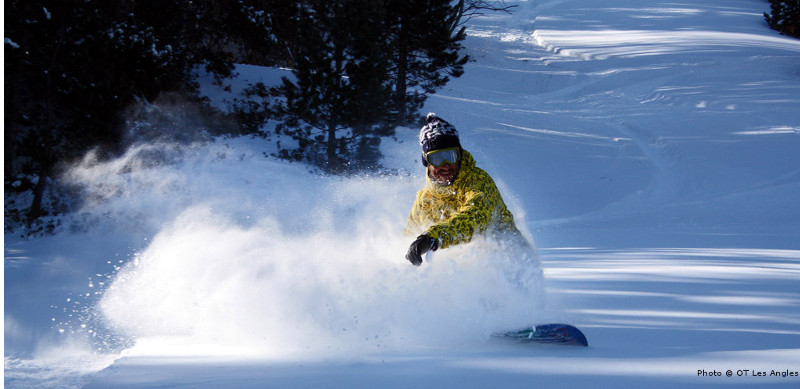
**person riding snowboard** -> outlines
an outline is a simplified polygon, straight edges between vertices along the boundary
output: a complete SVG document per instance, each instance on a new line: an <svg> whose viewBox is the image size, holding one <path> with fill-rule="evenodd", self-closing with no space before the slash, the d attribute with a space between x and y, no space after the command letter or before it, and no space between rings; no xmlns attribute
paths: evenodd
<svg viewBox="0 0 800 389"><path fill-rule="evenodd" d="M483 170L477 167L473 156L461 147L456 127L431 112L426 119L426 125L422 127L419 136L419 141L422 148L422 163L427 169L426 186L418 192L410 213L406 230L407 235L420 234L409 247L405 258L418 267L422 262L422 256L428 252L471 241L478 234L499 234L509 236L516 241L525 241L515 224L513 216L505 204L492 178Z"/></svg>

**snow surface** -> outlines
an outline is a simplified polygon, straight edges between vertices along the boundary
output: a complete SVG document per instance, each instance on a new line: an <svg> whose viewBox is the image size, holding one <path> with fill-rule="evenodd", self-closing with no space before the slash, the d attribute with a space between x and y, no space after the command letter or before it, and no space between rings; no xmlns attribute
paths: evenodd
<svg viewBox="0 0 800 389"><path fill-rule="evenodd" d="M414 193L425 181L418 160L417 129L400 129L400 143L385 143L385 165L402 171L399 175L342 179L311 175L304 166L263 157L274 147L257 138L218 139L189 145L138 145L116 161L101 163L88 156L67 177L90 194L84 209L56 236L26 240L7 234L4 241L5 387L113 388L118 387L551 387L800 386L800 149L800 42L768 29L762 17L769 4L761 0L695 1L509 1L519 6L512 15L492 15L470 21L466 46L473 59L462 76L431 98L425 106L457 126L465 146L497 181L516 218L536 244L544 278L538 288L522 291L510 282L508 262L481 242L438 252L419 269L402 259L410 239L401 235ZM487 337L492 331L546 321L567 321L585 330L590 348L501 344ZM242 66L241 79L275 80L280 72ZM207 92L218 105L233 98L208 85Z"/></svg>

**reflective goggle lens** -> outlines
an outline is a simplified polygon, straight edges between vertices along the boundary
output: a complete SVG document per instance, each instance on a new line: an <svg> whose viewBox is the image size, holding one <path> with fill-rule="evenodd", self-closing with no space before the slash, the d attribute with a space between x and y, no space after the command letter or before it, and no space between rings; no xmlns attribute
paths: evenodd
<svg viewBox="0 0 800 389"><path fill-rule="evenodd" d="M433 165L435 167L441 167L445 162L450 164L454 164L458 163L460 157L459 148L447 148L449 149L436 150L429 152L426 157L429 164Z"/></svg>

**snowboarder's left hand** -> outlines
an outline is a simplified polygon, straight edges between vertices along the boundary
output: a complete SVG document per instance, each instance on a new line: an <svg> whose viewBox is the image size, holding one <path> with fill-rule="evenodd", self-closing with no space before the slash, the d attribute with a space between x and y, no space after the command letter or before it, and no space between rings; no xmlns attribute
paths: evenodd
<svg viewBox="0 0 800 389"><path fill-rule="evenodd" d="M425 235L421 235L411 244L405 258L410 261L415 266L420 266L422 262L422 256L429 251L436 251L438 248L438 241L430 236Z"/></svg>

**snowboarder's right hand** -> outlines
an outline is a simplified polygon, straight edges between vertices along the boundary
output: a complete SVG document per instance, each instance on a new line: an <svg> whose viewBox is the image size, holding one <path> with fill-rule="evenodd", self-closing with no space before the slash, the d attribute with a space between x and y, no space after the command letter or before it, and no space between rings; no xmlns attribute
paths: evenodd
<svg viewBox="0 0 800 389"><path fill-rule="evenodd" d="M405 258L410 261L415 266L420 266L422 262L422 256L429 251L436 251L438 248L438 241L430 236L424 235L420 235L410 246Z"/></svg>

